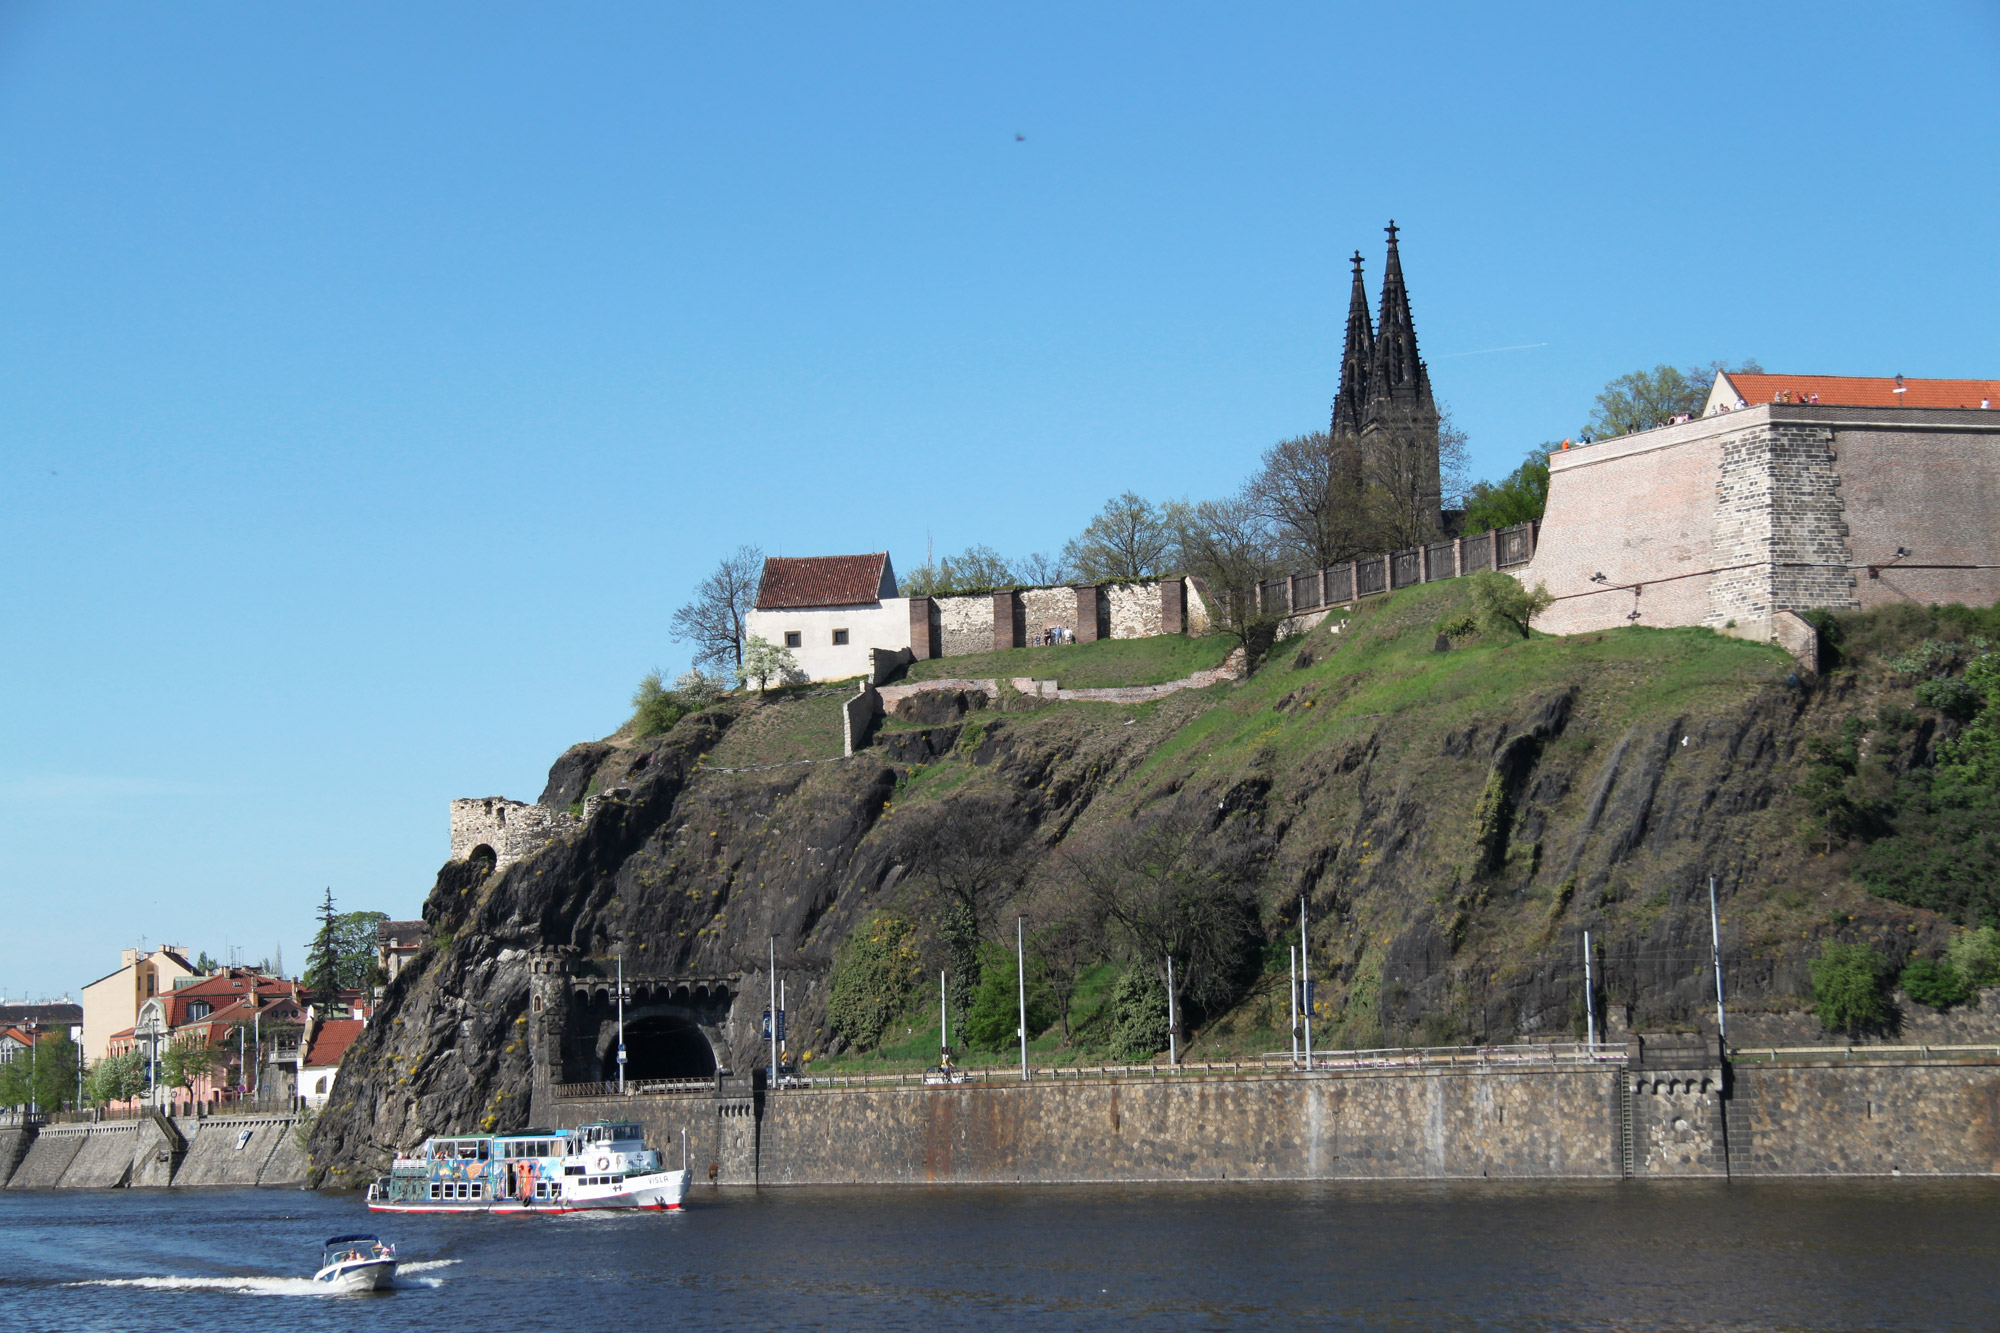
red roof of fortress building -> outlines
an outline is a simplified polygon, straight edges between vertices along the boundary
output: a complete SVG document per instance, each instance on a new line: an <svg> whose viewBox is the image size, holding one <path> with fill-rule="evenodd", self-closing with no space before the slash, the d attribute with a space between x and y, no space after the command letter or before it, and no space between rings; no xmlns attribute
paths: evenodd
<svg viewBox="0 0 2000 1333"><path fill-rule="evenodd" d="M887 553L801 558L770 557L765 560L756 605L759 610L785 609L866 604L896 595L896 584Z"/></svg>
<svg viewBox="0 0 2000 1333"><path fill-rule="evenodd" d="M1981 402L2000 398L2000 379L1901 379L1905 392L1895 392L1900 377L1865 377L1736 373L1732 371L1725 376L1748 406L1774 402L1778 393L1787 391L1793 403L1805 401L1809 394L1817 394L1820 405L1979 409Z"/></svg>

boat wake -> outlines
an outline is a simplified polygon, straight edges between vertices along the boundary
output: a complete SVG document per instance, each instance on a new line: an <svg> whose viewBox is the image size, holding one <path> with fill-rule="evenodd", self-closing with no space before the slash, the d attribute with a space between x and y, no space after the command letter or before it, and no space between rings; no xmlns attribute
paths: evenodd
<svg viewBox="0 0 2000 1333"><path fill-rule="evenodd" d="M265 1276L213 1277L188 1277L171 1276L88 1280L65 1285L84 1287L134 1288L170 1291L230 1291L248 1295L322 1297L349 1294L333 1290L308 1278ZM435 1260L400 1264L394 1280L394 1289L405 1290L432 1289L442 1285L443 1277L430 1275L435 1271L456 1264L459 1260Z"/></svg>

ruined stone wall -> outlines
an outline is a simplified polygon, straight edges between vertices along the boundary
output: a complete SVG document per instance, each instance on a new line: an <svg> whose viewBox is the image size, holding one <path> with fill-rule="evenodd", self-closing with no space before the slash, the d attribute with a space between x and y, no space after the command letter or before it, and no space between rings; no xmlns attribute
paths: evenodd
<svg viewBox="0 0 2000 1333"><path fill-rule="evenodd" d="M568 812L500 797L457 799L450 803L451 860L465 860L478 846L490 846L495 854L495 869L502 869L538 851L559 836L582 829L584 821Z"/></svg>
<svg viewBox="0 0 2000 1333"><path fill-rule="evenodd" d="M994 647L994 615L992 594L971 595L935 598L942 656L948 657L990 652Z"/></svg>
<svg viewBox="0 0 2000 1333"><path fill-rule="evenodd" d="M1074 635L1077 626L1076 615L1076 596L1073 589L1067 587L1024 589L1020 594L1026 631L1029 636L1043 636L1051 627L1063 629Z"/></svg>
<svg viewBox="0 0 2000 1333"><path fill-rule="evenodd" d="M1110 627L1109 637L1115 639L1159 636L1162 632L1160 583L1153 581L1105 585L1103 589Z"/></svg>

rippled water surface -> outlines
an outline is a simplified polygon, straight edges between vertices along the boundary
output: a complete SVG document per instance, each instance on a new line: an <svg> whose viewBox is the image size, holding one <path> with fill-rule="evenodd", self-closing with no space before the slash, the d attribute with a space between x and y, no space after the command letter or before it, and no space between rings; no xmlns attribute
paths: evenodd
<svg viewBox="0 0 2000 1333"><path fill-rule="evenodd" d="M0 1194L0 1329L385 1330L1049 1327L1188 1328L1321 1326L1398 1329L1940 1329L2000 1327L2000 1182L991 1188L697 1192L684 1215L453 1218L367 1214L356 1197L269 1190ZM317 1296L306 1282L325 1236L369 1229L397 1242L409 1271L398 1291L368 1296Z"/></svg>

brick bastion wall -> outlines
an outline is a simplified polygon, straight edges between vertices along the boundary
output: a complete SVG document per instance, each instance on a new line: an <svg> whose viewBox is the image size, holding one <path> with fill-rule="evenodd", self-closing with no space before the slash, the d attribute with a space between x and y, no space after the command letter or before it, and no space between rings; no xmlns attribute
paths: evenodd
<svg viewBox="0 0 2000 1333"><path fill-rule="evenodd" d="M1549 500L1533 562L1517 574L1528 586L1543 582L1558 601L1536 626L1554 634L1637 625L1701 625L1751 638L1772 639L1780 613L1820 607L1866 609L1894 602L1994 604L2000 595L2000 412L1769 404L1634 434L1552 455Z"/></svg>
<svg viewBox="0 0 2000 1333"><path fill-rule="evenodd" d="M1824 1059L1718 1062L1712 1046L1703 1050L1650 1050L1628 1062L1552 1064L1541 1068L1426 1068L994 1081L964 1085L762 1089L726 1081L718 1094L560 1100L537 1108L537 1116L567 1126L602 1118L640 1120L652 1142L677 1163L683 1142L697 1183L786 1185L1496 1178L1719 1178L1733 1176L2000 1175L2000 1048L1979 1056L1830 1054Z"/></svg>

